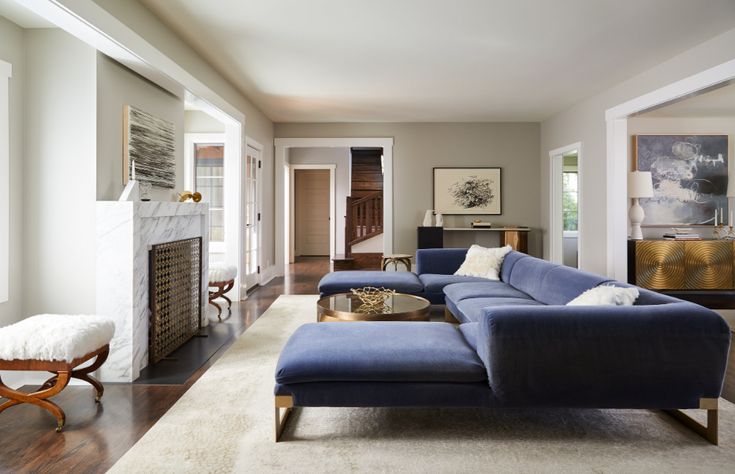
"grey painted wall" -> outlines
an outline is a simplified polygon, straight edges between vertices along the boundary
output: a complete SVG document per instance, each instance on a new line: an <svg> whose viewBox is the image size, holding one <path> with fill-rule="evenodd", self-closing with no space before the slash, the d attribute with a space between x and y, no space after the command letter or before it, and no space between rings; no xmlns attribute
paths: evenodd
<svg viewBox="0 0 735 474"><path fill-rule="evenodd" d="M25 316L41 313L93 313L95 309L95 273L96 127L96 80L97 54L94 49L63 31L55 29L25 30L27 41L27 62L24 179L24 271L23 312Z"/></svg>
<svg viewBox="0 0 735 474"><path fill-rule="evenodd" d="M335 186L335 197L336 227L335 231L336 249L336 254L343 254L345 242L345 231L346 197L349 196L351 184L350 179L350 148L293 148L289 150L289 162L292 164L332 164L336 165L335 176L336 181Z"/></svg>
<svg viewBox="0 0 735 474"><path fill-rule="evenodd" d="M206 113L198 110L186 110L184 114L185 132L188 133L225 133L225 127L223 123L217 120Z"/></svg>
<svg viewBox="0 0 735 474"><path fill-rule="evenodd" d="M607 219L606 125L605 113L607 109L701 71L735 58L735 28L685 52L641 74L623 82L543 121L541 125L540 184L542 200L546 202L549 191L549 151L580 141L583 148L580 201L582 205L581 235L582 267L586 270L602 274L606 273ZM542 204L541 209L543 226L547 229L549 216L547 206ZM548 238L544 238L544 256L549 254ZM619 222L619 226L627 226L628 222Z"/></svg>
<svg viewBox="0 0 735 474"><path fill-rule="evenodd" d="M177 193L184 189L184 105L183 100L172 95L101 53L97 53L97 182L96 189L97 200L117 200L123 189L123 128L124 106L129 104L150 114L174 124L175 130L176 187L174 189L152 188L151 196L152 200L170 201L175 199Z"/></svg>
<svg viewBox="0 0 735 474"><path fill-rule="evenodd" d="M9 114L10 122L9 135L10 197L9 300L0 304L0 327L22 319L22 292L23 264L22 260L23 248L23 173L24 139L23 129L24 115L24 91L26 80L26 51L24 39L24 30L0 16L0 59L11 64L13 69L13 76L9 82Z"/></svg>
<svg viewBox="0 0 735 474"><path fill-rule="evenodd" d="M534 228L529 237L529 252L537 256L541 251L541 242L538 230L540 223L540 196L537 184L540 177L538 164L539 144L539 123L365 123L343 124L314 123L310 124L275 124L275 135L279 138L316 137L394 137L394 252L414 254L416 247L416 227L422 222L424 211L433 207L433 167L466 167L499 166L503 168L502 198L503 214L499 216L483 216L483 220L490 220L495 225L527 225ZM467 226L475 216L446 216L445 226ZM467 237L450 239L446 245L467 245L472 242ZM491 240L481 240L486 245L498 244L494 235Z"/></svg>

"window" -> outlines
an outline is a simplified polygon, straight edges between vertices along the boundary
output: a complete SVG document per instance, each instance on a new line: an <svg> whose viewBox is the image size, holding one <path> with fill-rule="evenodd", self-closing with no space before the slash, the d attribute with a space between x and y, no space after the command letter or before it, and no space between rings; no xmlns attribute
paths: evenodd
<svg viewBox="0 0 735 474"><path fill-rule="evenodd" d="M209 203L209 223L210 231L209 238L211 243L224 242L224 143L194 143L194 168L195 190L202 194L202 200Z"/></svg>
<svg viewBox="0 0 735 474"><path fill-rule="evenodd" d="M9 131L9 80L12 74L12 68L10 64L0 60L0 303L8 302L9 298L9 269L10 219L9 175L10 171L9 158L9 142L10 138Z"/></svg>
<svg viewBox="0 0 735 474"><path fill-rule="evenodd" d="M572 172L565 171L562 175L562 205L563 231L578 231L578 174L576 171Z"/></svg>

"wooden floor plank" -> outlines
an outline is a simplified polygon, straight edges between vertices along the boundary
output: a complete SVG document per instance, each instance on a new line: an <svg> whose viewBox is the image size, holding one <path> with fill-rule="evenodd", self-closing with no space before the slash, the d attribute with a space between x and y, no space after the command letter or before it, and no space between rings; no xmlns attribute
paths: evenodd
<svg viewBox="0 0 735 474"><path fill-rule="evenodd" d="M103 404L95 404L93 388L81 385L70 386L54 399L67 413L67 425L61 434L54 432L55 421L46 411L34 406L24 405L10 408L0 415L0 473L56 473L61 472L92 473L105 472L147 432L205 371L230 347L228 343L182 385L106 384ZM239 324L245 330L282 294L316 294L318 281L329 270L329 260L324 258L305 258L290 267L289 274L255 290L246 300L233 305L232 323Z"/></svg>

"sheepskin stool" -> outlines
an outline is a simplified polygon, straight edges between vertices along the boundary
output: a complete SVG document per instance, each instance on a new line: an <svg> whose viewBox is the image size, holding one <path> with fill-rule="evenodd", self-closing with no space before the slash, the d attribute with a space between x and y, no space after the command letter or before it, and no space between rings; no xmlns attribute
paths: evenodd
<svg viewBox="0 0 735 474"><path fill-rule="evenodd" d="M96 391L95 401L99 402L104 392L102 384L90 375L104 363L109 353L109 344L113 336L115 326L111 320L97 316L87 315L65 315L45 314L31 317L9 326L0 328L0 370L17 371L47 371L54 374L34 393L25 393L6 386L0 381L0 397L8 400L0 406L0 413L10 407L24 403L28 403L39 406L49 411L57 420L57 432L61 431L65 423L65 413L59 406L48 400L62 391L73 377L91 383ZM82 368L76 368L94 358L92 364Z"/></svg>
<svg viewBox="0 0 735 474"><path fill-rule="evenodd" d="M232 302L225 294L233 288L234 284L234 280L237 274L237 267L220 264L213 264L209 266L208 278L209 282L207 286L217 288L216 290L209 290L209 303L216 307L218 311L217 317L221 321L222 308L214 300L220 297L224 298L228 304L229 316L232 313L231 308Z"/></svg>

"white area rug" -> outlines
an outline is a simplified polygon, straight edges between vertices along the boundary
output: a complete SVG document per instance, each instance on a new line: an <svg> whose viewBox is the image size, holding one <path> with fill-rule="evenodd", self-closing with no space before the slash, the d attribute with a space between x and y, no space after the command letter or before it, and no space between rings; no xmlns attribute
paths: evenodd
<svg viewBox="0 0 735 474"><path fill-rule="evenodd" d="M230 348L110 471L119 473L292 472L672 472L733 472L735 468L735 406L721 399L720 447L713 446L662 413L644 410L518 410L308 408L296 409L283 436L284 442L274 443L273 393L275 365L282 346L297 326L315 320L315 296L283 296Z"/></svg>

